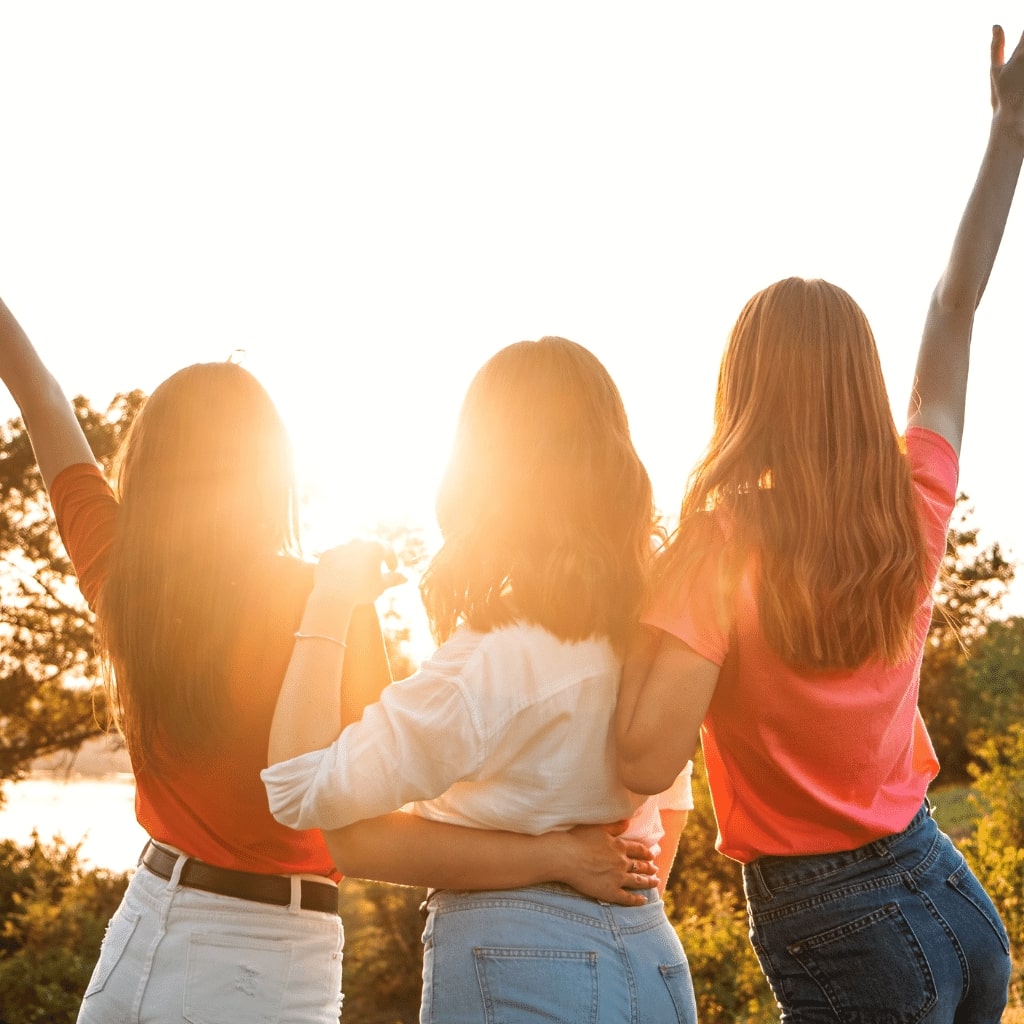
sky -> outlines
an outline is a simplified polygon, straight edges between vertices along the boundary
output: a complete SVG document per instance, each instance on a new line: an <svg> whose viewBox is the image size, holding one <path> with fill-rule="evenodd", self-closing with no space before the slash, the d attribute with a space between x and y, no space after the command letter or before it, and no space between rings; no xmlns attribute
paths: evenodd
<svg viewBox="0 0 1024 1024"><path fill-rule="evenodd" d="M874 328L898 425L904 420L921 324L976 171L989 126L988 48L992 23L1002 21L1012 45L1024 29L1024 9L1005 0L711 3L430 2L55 2L26 4L0 0L0 291L68 391L104 405L118 390L146 389L188 362L225 359L235 348L275 397L291 429L304 477L316 491L313 546L326 546L381 519L431 524L433 498L464 389L485 358L512 341L559 333L593 349L618 383L661 509L677 509L688 472L707 442L718 362L729 329L748 296L782 276L826 277L859 300ZM1024 268L1024 195L1020 196L977 321L961 473L982 537L1024 559L1019 443L1023 363L1018 295ZM1024 580L1006 607L1024 612ZM0 394L0 417L15 414L10 398Z"/></svg>

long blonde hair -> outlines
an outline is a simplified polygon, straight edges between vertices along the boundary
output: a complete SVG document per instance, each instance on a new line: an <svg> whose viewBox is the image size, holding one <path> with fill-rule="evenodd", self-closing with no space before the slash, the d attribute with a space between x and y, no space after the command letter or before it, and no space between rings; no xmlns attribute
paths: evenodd
<svg viewBox="0 0 1024 1024"><path fill-rule="evenodd" d="M290 445L283 424L268 394L250 373L234 363L189 365L163 382L144 403L119 452L115 488L120 506L107 577L96 612L110 702L137 769L144 764L158 769L160 761L217 743L227 716L226 683L247 589L274 556L296 549L296 494Z"/></svg>
<svg viewBox="0 0 1024 1024"><path fill-rule="evenodd" d="M435 503L444 543L424 575L421 591L436 640L444 641L461 620L484 632L518 619L537 623L567 641L601 634L621 646L642 608L647 592L653 523L652 491L648 475L632 444L625 410L616 386L600 361L584 347L562 338L547 336L535 342L519 342L499 351L476 374L462 407L451 457Z"/></svg>
<svg viewBox="0 0 1024 1024"><path fill-rule="evenodd" d="M717 529L732 533L720 568L727 596L753 555L759 566L758 598L761 627L771 648L790 666L814 670L850 670L872 659L897 664L910 654L915 612L928 585L924 544L914 506L909 465L891 412L873 335L864 313L845 291L825 281L792 278L777 282L754 296L743 309L731 333L719 373L713 436L705 454L691 475L678 527L658 575L678 582L699 562Z"/></svg>

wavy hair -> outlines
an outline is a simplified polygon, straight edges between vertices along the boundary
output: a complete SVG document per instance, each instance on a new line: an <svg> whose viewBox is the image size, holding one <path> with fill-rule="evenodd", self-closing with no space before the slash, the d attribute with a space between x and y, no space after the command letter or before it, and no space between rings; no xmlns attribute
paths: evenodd
<svg viewBox="0 0 1024 1024"><path fill-rule="evenodd" d="M120 505L107 576L96 612L110 706L137 768L145 764L157 770L164 757L182 756L216 741L228 713L226 683L248 588L274 556L297 549L297 504L291 448L284 425L267 392L248 371L230 362L191 365L159 384L138 414L118 453L115 488Z"/></svg>
<svg viewBox="0 0 1024 1024"><path fill-rule="evenodd" d="M659 577L680 582L694 569L712 542L711 532L724 526L731 537L720 566L725 601L752 555L759 566L758 598L761 628L772 649L791 667L814 670L850 670L872 659L896 665L911 651L914 615L929 584L923 536L917 520L905 447L893 421L873 334L862 310L844 290L825 281L790 278L771 285L748 301L732 331L719 371L712 441L690 477L678 528L659 567ZM721 510L725 516L707 516L708 510Z"/></svg>
<svg viewBox="0 0 1024 1024"><path fill-rule="evenodd" d="M517 619L538 624L569 642L597 635L608 636L620 649L646 598L654 517L650 480L631 442L626 413L617 388L601 362L584 347L560 337L511 344L497 353L479 371L469 387L458 422L452 453L437 496L436 512L444 543L425 573L420 588L436 641L444 642L461 621L487 632Z"/></svg>

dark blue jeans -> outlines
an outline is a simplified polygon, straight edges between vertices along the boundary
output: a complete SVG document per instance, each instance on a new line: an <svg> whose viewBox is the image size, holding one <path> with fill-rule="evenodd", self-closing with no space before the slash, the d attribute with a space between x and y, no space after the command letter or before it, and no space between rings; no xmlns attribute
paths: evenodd
<svg viewBox="0 0 1024 1024"><path fill-rule="evenodd" d="M811 856L761 858L743 867L753 946L780 1006L784 1024L953 1024L998 1024L1005 1005L1010 974L1009 939L996 908L949 838L939 830L925 805L903 831L851 851Z"/></svg>

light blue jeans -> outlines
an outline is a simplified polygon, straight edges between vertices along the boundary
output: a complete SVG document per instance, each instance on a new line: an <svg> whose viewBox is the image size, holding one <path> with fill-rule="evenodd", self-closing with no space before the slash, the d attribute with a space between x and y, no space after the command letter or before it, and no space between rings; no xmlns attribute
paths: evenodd
<svg viewBox="0 0 1024 1024"><path fill-rule="evenodd" d="M696 1008L688 964L680 940L668 921L657 890L650 890L646 906L628 908L593 901L562 885L550 884L527 888L484 892L436 891L427 900L428 917L424 935L423 996L420 1024L658 1024L696 1024Z"/></svg>
<svg viewBox="0 0 1024 1024"><path fill-rule="evenodd" d="M337 1024L340 1007L343 932L339 916L294 907L268 905L176 886L177 867L168 882L140 865L107 929L98 960L80 1010L77 1024L293 1024Z"/></svg>
<svg viewBox="0 0 1024 1024"><path fill-rule="evenodd" d="M939 830L925 805L903 831L848 852L800 857L763 857L743 867L751 929L751 940L782 1011L782 1024L834 1024L838 1022L870 1022L874 1024L998 1024L1005 1005L1010 974L1009 939L996 908L949 838Z"/></svg>

